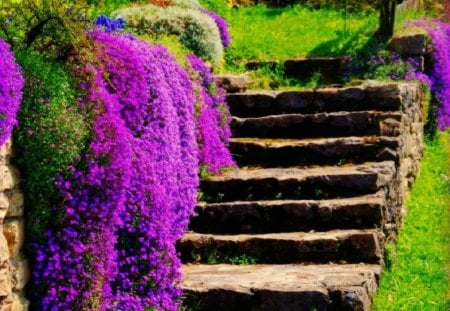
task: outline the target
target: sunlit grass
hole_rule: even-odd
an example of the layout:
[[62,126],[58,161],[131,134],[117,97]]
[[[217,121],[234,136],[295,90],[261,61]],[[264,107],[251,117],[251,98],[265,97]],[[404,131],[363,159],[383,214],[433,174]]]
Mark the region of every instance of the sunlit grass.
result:
[[436,139],[427,143],[425,155],[421,165],[421,172],[412,188],[407,204],[408,213],[400,233],[396,247],[390,246],[388,257],[392,264],[384,273],[378,293],[375,299],[375,310],[384,311],[407,311],[422,310],[443,311],[450,310],[449,283],[449,257],[450,237],[449,233],[450,185],[450,130],[439,135]]
[[232,43],[227,52],[227,60],[256,59],[281,59],[306,56],[323,56],[342,55],[363,47],[377,28],[378,22],[377,12],[355,12],[345,15],[344,11],[328,8],[317,10],[312,10],[301,5],[284,8],[268,8],[262,5],[247,7],[241,7],[229,10],[225,15],[231,31]]

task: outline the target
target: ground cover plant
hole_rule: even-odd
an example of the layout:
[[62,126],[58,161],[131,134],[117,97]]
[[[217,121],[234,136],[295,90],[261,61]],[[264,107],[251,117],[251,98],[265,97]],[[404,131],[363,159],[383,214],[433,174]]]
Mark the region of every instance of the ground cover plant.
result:
[[[224,91],[215,86],[215,79],[209,66],[194,54],[179,64],[164,46],[151,44],[123,31],[125,21],[101,16],[91,23],[87,15],[72,7],[71,3],[61,0],[42,3],[31,0],[23,3],[9,2],[0,9],[2,21],[15,18],[2,26],[2,34],[15,47],[18,61],[26,78],[22,106],[16,119],[22,80],[11,53],[3,42],[1,53],[5,60],[1,77],[15,83],[13,87],[2,82],[7,111],[4,135],[9,135],[13,126],[19,122],[14,138],[19,155],[16,163],[22,171],[27,199],[27,247],[32,273],[28,294],[33,310],[177,310],[179,293],[178,287],[180,262],[175,251],[175,242],[184,232],[196,201],[200,167],[208,173],[216,173],[233,163],[226,145],[229,137],[229,115],[224,100]],[[220,18],[205,11],[204,15],[219,33]],[[7,13],[16,8],[22,16],[13,17]],[[219,42],[230,38],[218,35]],[[29,17],[31,22],[23,24]]]
[[450,131],[439,133],[435,139],[427,141],[424,158],[421,165],[421,172],[412,188],[406,203],[408,213],[405,218],[403,227],[401,228],[396,247],[391,245],[388,253],[386,270],[381,279],[381,284],[375,299],[375,310],[385,311],[428,310],[448,310],[450,303],[448,295],[449,286],[448,273],[449,261],[448,246],[450,242],[449,235],[450,178]]

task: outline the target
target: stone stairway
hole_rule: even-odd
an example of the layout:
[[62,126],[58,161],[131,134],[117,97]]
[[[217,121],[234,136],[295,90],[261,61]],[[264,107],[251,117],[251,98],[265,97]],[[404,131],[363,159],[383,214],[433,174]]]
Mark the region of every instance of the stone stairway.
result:
[[185,294],[185,304],[195,310],[371,310],[371,298],[375,292],[383,265],[384,245],[387,239],[394,239],[401,221],[403,197],[416,173],[422,150],[421,92],[417,85],[404,83],[396,84],[367,83],[359,86],[299,91],[248,92],[229,94],[227,98],[233,118],[232,126],[233,136],[230,147],[239,167],[217,176],[213,176],[202,182],[202,196],[190,225],[190,230],[178,243],[178,250],[184,263],[182,288]]

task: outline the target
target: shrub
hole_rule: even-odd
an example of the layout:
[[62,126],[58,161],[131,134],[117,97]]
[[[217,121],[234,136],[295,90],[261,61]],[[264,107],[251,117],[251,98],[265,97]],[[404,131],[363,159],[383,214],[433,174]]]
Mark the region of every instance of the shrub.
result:
[[15,62],[14,54],[10,51],[9,47],[4,41],[0,39],[0,148],[10,136],[15,125],[17,125],[17,112],[18,112],[22,96],[22,89],[24,82],[22,75],[18,66]]
[[161,8],[150,5],[126,8],[115,13],[120,14],[125,20],[128,26],[138,33],[142,34],[147,33],[154,36],[171,34],[179,36],[181,42],[189,49],[202,58],[217,64],[223,58],[223,47],[219,31],[215,23],[209,17],[197,10],[174,7]]
[[2,0],[0,6],[0,26],[0,36],[4,37],[11,45],[14,49],[23,48],[32,48],[44,54],[61,59],[66,59],[70,56],[77,53],[77,49],[87,46],[85,33],[89,22],[87,18],[88,7],[81,1],[59,0],[44,1],[38,0],[25,0],[21,1],[11,0]]
[[221,38],[222,43],[224,47],[228,47],[230,45],[231,41],[230,35],[227,23],[226,22],[222,17],[213,11],[202,9],[201,12],[202,12],[210,17],[216,24],[219,30]]

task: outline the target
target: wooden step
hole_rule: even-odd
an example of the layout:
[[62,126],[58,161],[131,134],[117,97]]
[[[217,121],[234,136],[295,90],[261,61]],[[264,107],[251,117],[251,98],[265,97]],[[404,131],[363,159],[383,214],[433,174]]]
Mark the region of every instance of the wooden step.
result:
[[370,161],[379,161],[392,160],[397,162],[399,159],[398,148],[399,150],[399,139],[395,137],[364,136],[366,137],[349,137],[327,138],[303,139],[273,139],[251,138],[232,138],[230,142],[230,149],[237,164],[241,166],[256,165],[267,167],[278,167],[302,165],[316,165],[320,164],[325,165],[341,165],[347,163],[360,163]]
[[179,242],[177,248],[184,262],[199,262],[208,263],[225,262],[231,258],[239,258],[239,256],[246,256],[253,259],[258,263],[284,264],[305,262],[312,263],[344,262],[349,263],[380,263],[382,259],[384,234],[379,229],[368,229],[364,230],[337,230],[322,232],[294,232],[284,233],[225,235],[203,234],[191,232],[186,233]]
[[356,165],[311,167],[273,168],[241,168],[228,171],[219,176],[212,176],[203,181],[201,186],[203,195],[201,199],[207,202],[221,202],[243,200],[317,199],[334,198],[341,198],[373,193],[387,185],[392,179],[395,173],[395,163],[390,161],[372,162]]
[[377,288],[381,269],[379,265],[350,264],[346,265],[263,265],[241,266],[220,264],[222,265],[186,265],[182,268],[183,278],[181,286],[184,293],[184,303],[187,307],[191,306],[200,311],[246,311],[250,310],[267,311],[277,310],[281,311],[340,310],[353,310],[370,311],[372,306],[371,299]]
[[261,201],[237,201],[221,203],[211,203],[201,202],[196,206],[195,215],[191,219],[189,228],[195,232],[206,233],[233,234],[242,233],[260,233],[306,231],[314,230],[323,231],[334,229],[371,228],[381,227],[383,223],[383,206],[385,202],[385,195],[383,190],[375,194],[343,199],[321,200],[283,200]]
[[375,84],[370,86],[363,85],[340,88],[324,88],[301,90],[279,91],[251,91],[227,95],[227,101],[232,115],[238,117],[256,117],[287,113],[308,114],[324,112],[355,111],[365,111],[369,110],[388,111],[399,111],[406,96],[413,96],[411,86],[400,84],[395,84],[379,85]]
[[233,117],[231,127],[234,137],[282,138],[311,138],[334,137],[363,136],[385,136],[383,129],[385,122],[395,123],[398,128],[394,133],[400,133],[400,123],[402,116],[400,112],[359,111],[357,112],[342,112],[307,114],[292,114],[276,115],[254,118],[243,118]]

